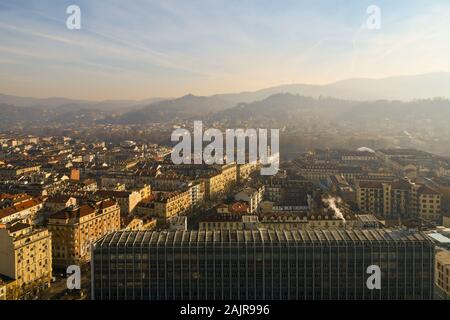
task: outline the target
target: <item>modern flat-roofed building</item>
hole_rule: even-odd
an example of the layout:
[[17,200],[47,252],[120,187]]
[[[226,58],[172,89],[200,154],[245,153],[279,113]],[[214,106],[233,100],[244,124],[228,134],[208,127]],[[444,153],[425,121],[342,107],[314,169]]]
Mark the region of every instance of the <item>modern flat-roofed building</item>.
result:
[[[267,299],[299,300],[304,299],[432,299],[434,276],[434,245],[423,233],[403,230],[373,229],[367,230],[262,231],[171,231],[117,232],[106,235],[92,247],[92,298],[99,300],[114,300],[118,299],[133,300],[211,300],[234,299],[238,300]],[[367,283],[371,274],[367,272],[367,268],[374,265],[379,266],[381,273],[381,289],[369,289]]]

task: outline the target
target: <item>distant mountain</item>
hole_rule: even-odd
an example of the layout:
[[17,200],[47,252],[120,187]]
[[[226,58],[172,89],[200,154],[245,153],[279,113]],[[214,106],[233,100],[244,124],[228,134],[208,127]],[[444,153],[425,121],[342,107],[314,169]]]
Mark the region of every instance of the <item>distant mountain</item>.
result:
[[394,100],[362,101],[320,97],[316,98],[287,93],[278,93],[261,100],[248,103],[235,103],[221,99],[216,96],[210,97],[201,97],[188,95],[178,99],[168,100],[153,103],[139,109],[126,112],[122,114],[116,114],[110,110],[101,110],[75,103],[68,103],[51,108],[37,107],[20,107],[0,102],[0,129],[13,128],[17,125],[39,126],[54,125],[109,123],[122,124],[133,124],[164,123],[178,121],[203,120],[209,122],[217,122],[236,127],[249,125],[269,124],[277,127],[288,126],[301,127],[301,126],[335,124],[345,125],[353,129],[357,126],[362,128],[377,127],[382,124],[394,127],[409,127],[426,123],[432,123],[434,127],[447,128],[450,121],[450,100],[444,99],[437,99],[416,100],[407,102]]
[[239,104],[235,107],[216,113],[211,120],[216,121],[225,121],[234,123],[271,120],[286,123],[293,121],[305,121],[311,117],[327,119],[336,114],[350,111],[355,106],[361,102],[353,101],[341,100],[333,98],[321,98],[319,99],[286,93],[279,93],[270,96],[263,100],[249,103],[243,103]]
[[152,98],[140,101],[130,100],[114,100],[96,101],[80,100],[57,97],[47,98],[20,97],[11,95],[0,94],[0,103],[4,104],[30,108],[43,109],[51,109],[60,107],[70,105],[76,108],[89,108],[93,110],[119,112],[124,112],[135,109],[141,108],[146,105],[164,100],[163,98]]
[[151,104],[141,109],[128,112],[119,117],[114,120],[115,123],[136,124],[148,123],[165,122],[175,120],[183,120],[196,118],[201,119],[211,116],[217,112],[233,107],[235,103],[216,97],[207,97],[195,96],[190,94],[180,98],[171,100],[167,100]]
[[151,98],[140,101],[128,100],[107,100],[87,105],[95,109],[106,111],[113,111],[117,112],[124,113],[128,111],[142,108],[144,106],[163,101],[166,99],[164,98]]
[[66,104],[51,108],[35,107],[19,107],[7,104],[0,103],[0,129],[10,129],[15,128],[20,125],[28,126],[32,125],[37,126],[43,126],[49,124],[53,125],[70,124],[92,124],[109,116],[110,112],[105,112],[71,103]]
[[273,95],[263,100],[250,103],[243,103],[231,108],[215,114],[211,120],[237,124],[247,122],[276,121],[281,124],[292,125],[315,122],[319,124],[323,122],[347,123],[354,124],[369,123],[374,125],[386,121],[399,124],[411,124],[420,121],[431,121],[442,124],[450,123],[450,100],[437,98],[435,99],[417,100],[406,102],[395,100],[361,101],[330,98],[315,98],[285,93]]
[[15,127],[20,123],[25,123],[33,120],[34,119],[39,119],[42,113],[37,110],[28,110],[27,108],[17,107],[4,103],[0,103],[0,128],[7,128],[9,129]]
[[399,100],[408,101],[416,99],[426,99],[439,97],[443,98],[450,99],[450,73],[429,73],[427,74],[408,76],[400,76],[377,79],[371,79],[365,78],[344,80],[324,85],[292,84],[273,87],[252,92],[248,92],[214,95],[216,97],[237,103],[241,102],[246,103],[264,99],[272,95],[279,93],[288,93],[314,97],[329,97],[362,101],[365,100]]
[[10,95],[0,94],[0,103],[24,107],[44,107],[51,108],[66,104],[72,104],[70,103],[79,104],[87,104],[90,102],[83,100],[79,100],[63,98],[58,97],[46,98],[21,97]]
[[[396,112],[422,119],[427,119],[427,114],[442,119],[446,117],[448,101],[424,100],[439,97],[450,100],[450,73],[430,73],[413,76],[402,76],[379,79],[349,79],[325,85],[292,84],[263,89],[259,91],[201,96],[188,95],[174,99],[152,98],[140,101],[122,100],[90,101],[55,97],[42,99],[29,97],[22,97],[0,94],[0,120],[6,125],[20,120],[34,123],[41,121],[83,122],[94,121],[108,123],[131,124],[140,124],[171,121],[175,120],[208,119],[219,122],[223,120],[237,121],[261,119],[283,120],[301,120],[317,118],[331,119],[337,116],[336,112],[351,119],[381,118],[396,118]],[[419,101],[411,104],[404,103],[415,100]]]

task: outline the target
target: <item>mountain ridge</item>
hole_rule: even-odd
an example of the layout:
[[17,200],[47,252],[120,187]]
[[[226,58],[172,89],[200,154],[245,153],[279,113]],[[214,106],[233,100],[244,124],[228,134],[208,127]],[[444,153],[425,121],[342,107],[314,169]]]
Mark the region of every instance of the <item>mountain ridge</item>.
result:
[[[142,106],[167,100],[174,100],[190,96],[197,97],[206,97],[217,98],[236,103],[246,103],[263,99],[276,93],[289,93],[315,97],[321,96],[357,100],[410,100],[440,97],[450,99],[450,72],[433,72],[423,74],[394,76],[379,78],[351,78],[337,81],[326,84],[307,84],[297,83],[274,86],[253,91],[207,95],[198,95],[188,94],[175,98],[166,98],[160,97],[137,100],[130,99],[93,101],[89,100],[58,97],[40,98],[15,96],[0,93],[0,103],[25,107],[36,106],[56,107],[62,104],[73,103],[83,105],[101,105],[114,104],[128,106]],[[383,81],[388,84],[381,85]],[[377,88],[371,88],[376,84]]]

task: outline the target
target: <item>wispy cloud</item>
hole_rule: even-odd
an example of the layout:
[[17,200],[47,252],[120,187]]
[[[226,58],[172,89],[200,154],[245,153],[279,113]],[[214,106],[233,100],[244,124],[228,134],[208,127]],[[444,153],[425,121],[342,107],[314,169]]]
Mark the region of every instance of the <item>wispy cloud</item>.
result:
[[[74,1],[26,0],[18,2],[0,0],[0,63],[3,69],[0,78],[3,87],[10,93],[25,95],[69,95],[73,97],[103,99],[114,97],[139,99],[154,96],[175,96],[190,92],[200,94],[250,90],[290,82],[324,83],[348,77],[376,77],[407,73],[423,73],[431,71],[450,71],[450,39],[449,4],[444,0],[429,2],[417,0],[395,2],[383,0],[376,1],[382,10],[382,28],[378,32],[365,29],[366,9],[373,2],[368,0],[328,1],[285,0],[281,1],[261,0],[232,1],[220,0],[145,0],[125,1],[76,0],[82,11],[82,29],[76,32],[65,29],[66,7]],[[33,78],[40,79],[31,84]]]

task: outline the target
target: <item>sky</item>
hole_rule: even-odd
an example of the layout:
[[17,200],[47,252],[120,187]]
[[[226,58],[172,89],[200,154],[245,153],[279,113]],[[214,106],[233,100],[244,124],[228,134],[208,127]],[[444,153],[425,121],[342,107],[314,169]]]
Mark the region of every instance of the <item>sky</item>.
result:
[[[355,77],[381,78],[390,76],[450,71],[450,1],[446,0],[326,0],[132,0],[0,0],[0,93],[22,96],[49,97],[54,96],[95,100],[122,99],[138,100],[153,97],[175,97],[187,94],[204,95],[233,92],[251,91],[278,85],[296,83],[323,84]],[[71,5],[78,5],[81,10],[81,30],[71,30],[66,27],[66,8]],[[381,11],[380,29],[369,29],[367,7],[377,5]]]

